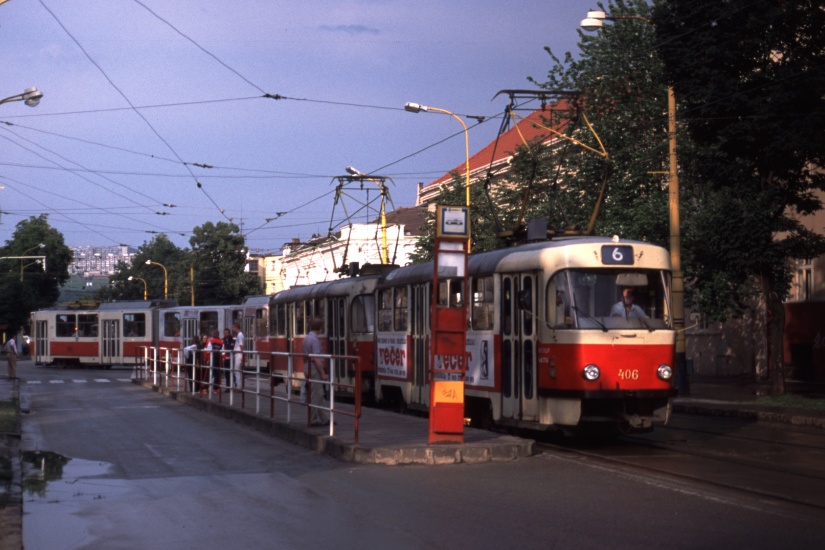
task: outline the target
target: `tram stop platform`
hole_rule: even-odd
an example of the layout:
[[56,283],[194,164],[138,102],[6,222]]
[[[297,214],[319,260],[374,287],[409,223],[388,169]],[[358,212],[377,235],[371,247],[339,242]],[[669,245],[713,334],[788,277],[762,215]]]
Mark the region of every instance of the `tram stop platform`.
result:
[[[535,441],[528,439],[468,427],[464,428],[463,443],[443,443],[429,444],[429,422],[427,418],[369,407],[362,407],[356,435],[356,422],[353,414],[354,404],[336,402],[333,426],[309,427],[307,407],[300,402],[297,394],[289,405],[284,400],[268,398],[269,387],[263,387],[259,393],[249,387],[244,391],[211,393],[207,395],[194,394],[183,387],[169,387],[133,377],[133,383],[142,385],[180,402],[253,428],[259,431],[346,462],[388,465],[436,465],[511,461],[534,455]],[[286,399],[286,390],[282,384],[275,389],[276,396]]]

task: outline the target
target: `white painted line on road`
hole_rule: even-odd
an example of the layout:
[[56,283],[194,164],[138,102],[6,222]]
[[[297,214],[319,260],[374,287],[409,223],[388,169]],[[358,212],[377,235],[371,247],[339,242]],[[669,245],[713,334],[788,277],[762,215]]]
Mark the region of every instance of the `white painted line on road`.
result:
[[38,380],[33,380],[35,381],[25,381],[26,384],[41,384],[42,381]]
[[49,383],[52,384],[62,384],[66,382],[63,380],[49,380]]
[[82,384],[88,383],[88,381],[83,379],[73,379],[72,382]]
[[111,381],[107,379],[94,379],[95,382],[104,383],[110,383]]

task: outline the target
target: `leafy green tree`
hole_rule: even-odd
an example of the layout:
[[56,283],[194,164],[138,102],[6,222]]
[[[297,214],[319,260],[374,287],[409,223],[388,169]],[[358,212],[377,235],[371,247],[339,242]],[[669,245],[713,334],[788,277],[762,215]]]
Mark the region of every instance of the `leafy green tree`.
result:
[[[609,168],[605,200],[597,221],[595,233],[642,240],[665,246],[669,243],[668,188],[667,82],[663,65],[656,54],[656,34],[653,26],[642,20],[628,19],[612,24],[607,24],[596,33],[581,32],[580,55],[577,59],[568,51],[562,61],[547,48],[553,62],[546,83],[534,82],[547,89],[576,90],[580,92],[579,105],[607,151]],[[579,208],[578,225],[583,223],[581,216],[591,211],[606,171],[605,160],[596,155],[581,153],[568,156],[559,186],[569,209]],[[603,8],[612,16],[631,15],[646,18],[651,16],[649,4],[642,0],[616,0]],[[592,146],[595,139],[584,124],[579,124],[573,135]],[[689,163],[689,143],[680,138],[680,159],[684,165]]]
[[258,275],[244,271],[247,251],[244,237],[240,234],[238,226],[232,223],[220,222],[215,224],[208,222],[193,229],[193,235],[190,239],[192,262],[194,269],[195,293],[197,303],[206,305],[239,303],[248,295],[260,294],[264,291]]
[[783,393],[782,362],[783,301],[788,295],[794,260],[815,257],[825,253],[825,237],[806,229],[797,218],[818,211],[822,206],[816,192],[825,190],[825,132],[822,125],[825,120],[825,11],[820,0],[696,2],[692,0],[664,0],[657,3],[654,20],[659,38],[658,50],[667,67],[667,73],[681,101],[680,118],[700,148],[702,187],[695,195],[697,210],[690,224],[693,229],[689,262],[701,309],[721,317],[739,305],[753,292],[754,281],[767,306],[769,366],[774,393]]
[[[102,289],[97,293],[97,298],[104,301],[123,300],[142,300],[145,280],[148,299],[162,299],[164,295],[164,273],[162,268],[156,265],[146,264],[147,260],[161,264],[167,271],[168,300],[176,300],[180,303],[189,303],[189,268],[191,264],[191,256],[187,251],[179,248],[161,233],[139,247],[130,265],[123,262],[118,262],[108,288]],[[130,275],[133,279],[129,280]]]
[[47,214],[19,221],[11,238],[0,250],[0,257],[17,256],[45,256],[45,270],[42,260],[33,259],[13,259],[2,260],[0,283],[0,317],[3,317],[11,329],[25,327],[31,311],[51,306],[56,302],[60,294],[60,286],[69,279],[68,268],[72,260],[72,250],[65,245],[63,235],[49,225]]

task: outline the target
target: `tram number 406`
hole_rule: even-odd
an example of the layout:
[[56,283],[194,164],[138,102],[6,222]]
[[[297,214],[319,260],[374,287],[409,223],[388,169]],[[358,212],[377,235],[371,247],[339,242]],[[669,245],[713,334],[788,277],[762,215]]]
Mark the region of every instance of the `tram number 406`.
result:
[[638,369],[620,369],[618,372],[618,377],[623,380],[637,380],[641,377]]

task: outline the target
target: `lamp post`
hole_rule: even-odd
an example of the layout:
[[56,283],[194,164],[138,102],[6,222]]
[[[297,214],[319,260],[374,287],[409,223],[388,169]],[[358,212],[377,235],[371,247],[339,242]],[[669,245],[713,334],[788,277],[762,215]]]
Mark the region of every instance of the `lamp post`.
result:
[[146,260],[146,265],[157,265],[163,269],[164,277],[164,300],[166,300],[168,295],[168,273],[166,267],[159,263],[150,260]]
[[0,104],[17,101],[23,101],[27,105],[31,107],[36,107],[40,101],[44,94],[35,87],[31,87],[26,89],[25,89],[23,93],[7,97],[7,98],[0,100]]
[[[689,386],[687,377],[685,335],[684,286],[681,261],[678,164],[676,149],[676,107],[675,94],[672,85],[668,84],[667,88],[668,98],[669,181],[670,254],[672,274],[673,322],[676,335],[675,358],[677,377],[677,387],[681,395],[689,395]],[[625,15],[609,16],[603,11],[591,10],[580,24],[585,31],[596,31],[603,27],[605,21],[637,20],[653,26],[651,19],[636,15]]]
[[415,113],[431,111],[449,115],[459,122],[462,126],[465,138],[465,175],[466,197],[466,206],[470,207],[470,167],[469,144],[469,136],[466,124],[460,117],[450,111],[434,107],[422,105],[417,103],[408,102],[404,105],[406,111]]
[[142,282],[143,284],[144,290],[143,295],[143,299],[145,302],[148,298],[147,297],[148,291],[147,287],[147,283],[144,279],[139,277],[129,276],[128,279],[130,281],[134,280],[138,280]]
[[[24,282],[24,270],[26,267],[42,262],[39,259],[29,264],[24,264],[21,259],[20,274],[20,282]],[[36,249],[43,249],[46,245],[43,243],[39,243],[39,244],[26,250],[22,254],[23,257],[28,257],[27,254],[32,251]],[[44,273],[45,271],[45,262],[44,264]],[[45,261],[45,258],[42,259]]]
[[[468,209],[468,216],[471,204],[470,195],[470,165],[469,142],[469,136],[466,124],[459,116],[447,110],[415,103],[409,102],[405,104],[405,110],[411,112],[415,113],[431,111],[449,115],[459,122],[462,126],[465,138],[465,177],[466,205]],[[471,250],[471,237],[468,235],[467,244],[467,253],[469,254]]]

